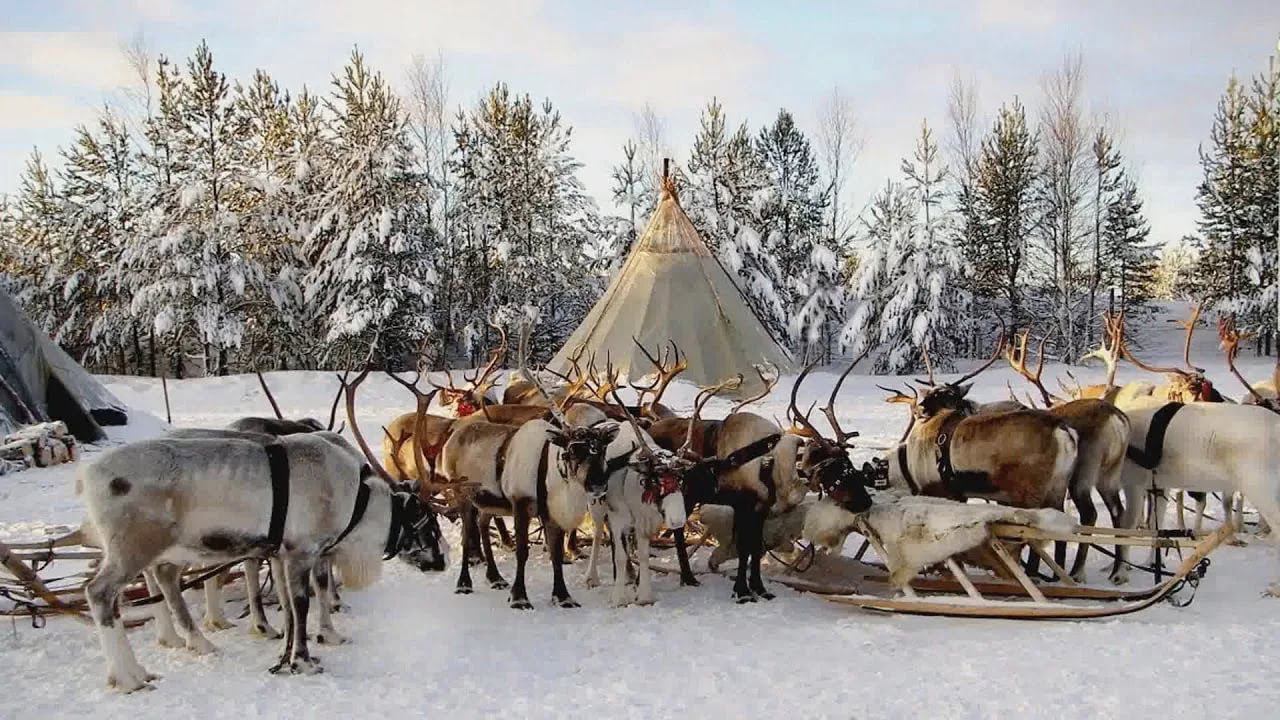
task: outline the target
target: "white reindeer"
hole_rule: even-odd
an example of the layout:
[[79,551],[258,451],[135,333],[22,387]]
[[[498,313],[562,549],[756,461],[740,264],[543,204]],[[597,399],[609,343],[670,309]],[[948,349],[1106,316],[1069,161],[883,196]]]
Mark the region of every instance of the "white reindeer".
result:
[[[1161,448],[1146,448],[1153,417],[1166,403],[1154,401],[1122,407],[1131,422],[1130,447],[1152,453],[1162,453],[1154,472],[1126,457],[1122,478],[1126,499],[1126,526],[1132,526],[1144,505],[1147,490],[1176,489],[1207,492],[1240,493],[1255,506],[1271,528],[1280,528],[1280,476],[1275,471],[1280,465],[1280,417],[1260,406],[1197,402],[1186,404],[1170,419]],[[1165,511],[1164,492],[1156,494],[1155,518],[1162,518]],[[1270,594],[1280,593],[1280,583],[1271,585]]]
[[[652,604],[655,600],[652,588],[649,549],[649,540],[664,524],[671,529],[683,529],[686,519],[685,499],[681,489],[680,461],[675,455],[660,449],[628,413],[629,424],[621,429],[606,451],[608,472],[604,482],[588,487],[593,534],[586,581],[588,588],[599,585],[598,560],[606,520],[613,540],[612,549],[615,562],[615,585],[610,602],[616,607],[626,605],[631,599],[628,582],[630,565],[627,549],[629,539],[634,542],[638,573],[634,602],[643,605]],[[618,560],[623,564],[623,572],[616,571]]]
[[[225,438],[149,440],[109,450],[79,471],[76,490],[85,498],[90,523],[103,544],[103,560],[85,591],[108,666],[108,684],[127,692],[143,688],[154,678],[137,662],[120,620],[119,593],[141,571],[150,567],[170,609],[187,637],[187,647],[197,653],[212,651],[181,599],[178,577],[183,565],[231,561],[246,557],[271,558],[278,575],[288,628],[280,661],[271,669],[302,673],[321,671],[318,661],[307,650],[306,619],[309,607],[307,584],[316,560],[332,548],[334,562],[347,585],[356,590],[377,580],[385,547],[400,553],[411,549],[443,556],[442,541],[434,513],[408,494],[394,493],[384,482],[365,473],[363,465],[347,451],[321,437],[294,434],[267,448],[255,441]],[[339,547],[331,548],[351,522],[361,492],[367,493],[367,507]],[[275,487],[288,488],[288,506],[282,517],[276,510]],[[279,517],[278,538],[272,538],[272,515]],[[288,467],[287,478],[280,477],[281,457]]]

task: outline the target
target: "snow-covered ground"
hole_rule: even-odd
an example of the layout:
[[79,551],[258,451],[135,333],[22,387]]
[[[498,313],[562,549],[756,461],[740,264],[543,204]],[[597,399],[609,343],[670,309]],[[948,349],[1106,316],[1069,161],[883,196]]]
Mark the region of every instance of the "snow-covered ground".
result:
[[[1248,547],[1220,549],[1193,605],[1182,610],[1166,605],[1111,621],[1034,623],[877,616],[775,586],[777,601],[738,607],[729,602],[730,581],[708,575],[702,588],[680,589],[672,576],[657,575],[658,604],[617,610],[607,607],[607,590],[581,587],[582,565],[567,571],[581,610],[552,609],[547,561],[534,552],[529,588],[538,610],[524,614],[507,609],[505,591],[480,590],[473,596],[453,595],[454,571],[428,576],[393,561],[373,589],[343,595],[352,608],[335,619],[350,645],[315,648],[327,671],[311,677],[275,677],[265,672],[278,652],[277,644],[249,638],[242,627],[212,636],[220,651],[204,658],[155,646],[149,626],[130,636],[144,667],[163,676],[155,690],[122,697],[107,690],[98,642],[88,626],[56,617],[38,631],[24,620],[0,623],[0,718],[165,717],[229,718],[422,716],[443,717],[674,717],[985,718],[989,717],[1272,718],[1279,712],[1280,601],[1259,596],[1280,574],[1277,549],[1255,540]],[[83,511],[72,490],[72,466],[0,476],[0,539],[33,539],[54,525],[76,526]],[[216,427],[245,414],[265,414],[269,409],[252,376],[170,382],[174,425]],[[875,383],[891,385],[895,378],[851,376],[838,403],[840,421],[870,447],[892,444],[904,428],[905,410],[884,403]],[[163,433],[164,403],[156,380],[106,377],[109,388],[134,409],[131,426],[112,430],[113,442]],[[337,382],[331,373],[268,374],[285,414],[324,417]],[[361,427],[372,440],[381,424],[413,406],[407,392],[383,377],[371,376],[360,397]],[[1194,357],[1227,394],[1239,395],[1208,332],[1201,330]],[[1179,329],[1163,320],[1146,353],[1161,363],[1181,356]],[[1002,364],[979,378],[974,397],[1004,399],[1006,382],[1027,386]],[[800,391],[805,406],[828,393],[834,375],[818,373]],[[758,411],[782,418],[791,384],[786,378]],[[695,389],[677,384],[668,395],[675,407],[688,409]],[[1244,359],[1241,367],[1252,380],[1270,376],[1269,363]],[[1101,379],[1100,369],[1074,370],[1083,383]],[[1050,388],[1066,368],[1054,364],[1044,372]],[[1122,368],[1120,380],[1139,377],[1131,368]]]

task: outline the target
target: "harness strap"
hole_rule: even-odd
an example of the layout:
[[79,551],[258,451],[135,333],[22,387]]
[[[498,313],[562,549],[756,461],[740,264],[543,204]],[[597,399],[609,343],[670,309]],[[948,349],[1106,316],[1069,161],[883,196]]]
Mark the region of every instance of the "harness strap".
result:
[[[404,526],[404,506],[394,492],[390,495],[391,511],[391,521],[389,525],[387,538],[384,547],[383,560],[390,560],[398,554],[400,537]],[[368,488],[363,484],[361,488]]]
[[1126,457],[1130,460],[1144,469],[1154,471],[1162,461],[1165,437],[1169,426],[1173,418],[1184,405],[1177,402],[1171,402],[1162,406],[1153,414],[1145,440],[1145,448],[1137,448],[1131,445],[1126,448]]
[[774,433],[735,450],[720,460],[716,468],[718,473],[727,473],[764,456],[771,452],[783,436],[779,433]]
[[371,493],[370,487],[364,481],[373,474],[372,468],[366,463],[361,469],[361,475],[359,488],[351,517],[346,527],[326,548],[326,553],[337,545],[350,534],[362,519],[366,511]]
[[546,440],[540,454],[536,480],[536,504],[538,516],[545,522],[549,516],[547,502],[547,476],[551,443]]
[[276,441],[263,446],[268,460],[272,490],[272,504],[267,539],[271,547],[278,549],[283,543],[284,527],[287,515],[289,502],[289,481],[290,469],[286,451],[283,445]]
[[911,473],[908,462],[908,448],[906,443],[901,443],[897,449],[897,457],[899,466],[903,477],[913,495],[918,495],[920,490]]

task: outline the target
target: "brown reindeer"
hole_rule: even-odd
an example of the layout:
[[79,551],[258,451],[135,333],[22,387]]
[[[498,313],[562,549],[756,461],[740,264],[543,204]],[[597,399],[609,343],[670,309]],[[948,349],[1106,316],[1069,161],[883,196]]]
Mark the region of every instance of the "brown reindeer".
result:
[[[1198,324],[1202,309],[1200,305],[1195,305],[1189,319],[1180,323],[1185,329],[1183,368],[1171,366],[1167,367],[1152,366],[1137,358],[1128,347],[1122,333],[1119,345],[1121,356],[1136,366],[1146,371],[1166,375],[1166,384],[1157,385],[1152,395],[1158,399],[1173,402],[1221,402],[1225,399],[1204,374],[1204,369],[1193,365],[1190,361],[1190,352],[1193,335]],[[1126,403],[1120,403],[1123,409]]]
[[[1096,488],[1106,505],[1113,527],[1121,528],[1126,524],[1122,496],[1122,471],[1130,433],[1128,417],[1109,400],[1094,398],[1067,400],[1055,396],[1046,389],[1041,379],[1044,368],[1044,338],[1039,345],[1035,370],[1027,368],[1029,331],[1024,331],[1008,349],[1006,358],[1010,366],[1037,389],[1048,412],[1063,421],[1077,433],[1079,447],[1077,460],[1069,484],[1069,493],[1083,525],[1094,525],[1097,521],[1097,512],[1091,494]],[[1126,546],[1117,546],[1111,576],[1114,582],[1123,582],[1127,576],[1127,566],[1124,561]],[[1089,545],[1080,544],[1070,573],[1078,581],[1083,581]],[[1104,387],[1108,390],[1114,386],[1114,376],[1110,375]]]
[[[717,458],[719,462],[705,473],[685,475],[683,490],[688,511],[700,504],[722,504],[733,506],[742,549],[733,596],[739,603],[772,598],[760,576],[759,565],[763,551],[763,524],[770,512],[790,508],[802,500],[806,489],[797,481],[795,470],[800,438],[793,436],[783,436],[777,424],[761,416],[748,412],[736,412],[720,420],[701,419],[701,410],[714,395],[741,382],[739,377],[704,390],[695,398],[694,413],[690,418],[667,418],[654,423],[648,430],[658,446],[696,461]],[[675,533],[682,585],[698,585],[690,567],[682,529]]]

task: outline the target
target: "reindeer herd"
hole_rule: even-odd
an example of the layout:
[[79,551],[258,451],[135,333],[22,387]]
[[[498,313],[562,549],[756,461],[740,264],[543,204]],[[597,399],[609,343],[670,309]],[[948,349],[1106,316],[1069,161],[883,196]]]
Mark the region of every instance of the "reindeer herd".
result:
[[[770,394],[780,378],[776,368],[756,368],[763,389],[715,420],[701,416],[711,398],[741,389],[741,375],[700,391],[687,418],[661,403],[666,391],[688,364],[676,344],[651,351],[635,341],[654,367],[649,376],[626,386],[608,359],[602,372],[579,352],[564,375],[526,367],[527,329],[520,334],[517,370],[498,393],[498,370],[508,354],[505,334],[483,367],[456,384],[422,386],[423,368],[410,379],[387,373],[415,397],[415,408],[383,426],[379,458],[356,422],[357,393],[371,370],[342,374],[327,426],[315,420],[246,417],[225,430],[187,430],[106,451],[80,471],[76,485],[88,508],[86,531],[103,546],[103,561],[85,590],[107,661],[109,684],[129,692],[153,679],[136,661],[120,618],[120,591],[141,572],[165,603],[156,614],[159,643],[205,653],[213,648],[187,609],[178,581],[183,566],[244,562],[253,633],[280,638],[263,613],[259,579],[261,562],[270,564],[285,622],[282,654],[272,672],[317,673],[321,667],[308,650],[307,620],[312,597],[318,599],[319,642],[343,642],[330,621],[336,602],[334,568],[345,586],[358,589],[377,578],[382,560],[397,557],[425,572],[445,570],[449,550],[438,517],[459,521],[461,550],[455,592],[473,593],[472,565],[482,562],[489,589],[507,590],[510,608],[532,610],[525,574],[536,525],[550,559],[552,604],[575,607],[563,569],[587,517],[592,523],[586,586],[599,585],[601,551],[607,543],[614,562],[613,606],[654,603],[650,543],[664,531],[676,548],[681,585],[697,586],[685,538],[686,519],[702,506],[732,514],[731,551],[739,559],[731,595],[738,604],[773,598],[761,574],[768,521],[814,506],[810,493],[818,493],[822,512],[809,512],[802,525],[809,542],[838,549],[883,481],[903,492],[964,500],[982,498],[1021,508],[1062,508],[1070,496],[1084,525],[1096,522],[1093,493],[1099,493],[1115,527],[1131,528],[1163,517],[1164,490],[1191,491],[1203,510],[1208,492],[1246,498],[1270,527],[1280,527],[1280,425],[1273,383],[1249,387],[1248,404],[1229,403],[1189,358],[1198,310],[1188,322],[1184,368],[1155,368],[1136,359],[1125,341],[1123,317],[1107,315],[1104,346],[1090,354],[1109,366],[1105,384],[1049,391],[1043,384],[1044,343],[1032,370],[1027,331],[1006,345],[1003,331],[987,363],[950,383],[928,376],[887,397],[910,408],[908,429],[881,465],[853,463],[854,437],[838,420],[836,398],[860,356],[838,377],[822,410],[830,435],[796,401],[814,366],[805,367],[791,388],[787,426],[747,409]],[[1003,357],[1041,397],[981,403],[969,399],[972,379]],[[217,577],[206,580],[206,628],[226,627]],[[1114,384],[1121,359],[1165,377],[1165,383]],[[1231,372],[1242,337],[1227,317],[1218,328]],[[493,530],[515,553],[514,575],[509,583],[495,560]],[[1116,547],[1110,578],[1123,584],[1131,567],[1122,547]],[[339,402],[344,400],[353,445],[333,430]],[[1083,581],[1088,546],[1079,546],[1070,574]],[[1065,568],[1066,544],[1059,542],[1053,561]]]

